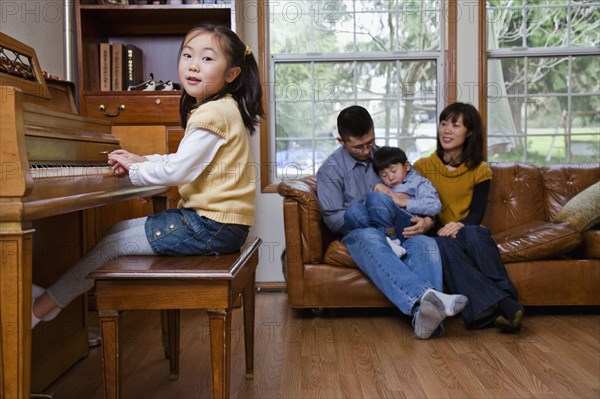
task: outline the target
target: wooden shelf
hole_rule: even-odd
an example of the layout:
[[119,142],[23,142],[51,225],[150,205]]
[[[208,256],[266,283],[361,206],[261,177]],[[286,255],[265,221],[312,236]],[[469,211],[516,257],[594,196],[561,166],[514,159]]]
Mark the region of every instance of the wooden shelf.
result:
[[[95,47],[100,43],[113,43],[133,44],[140,48],[143,54],[143,71],[144,81],[152,73],[156,81],[172,81],[178,84],[177,57],[183,36],[192,28],[203,22],[207,22],[227,26],[235,30],[235,1],[228,4],[152,5],[107,5],[83,4],[77,0],[75,9],[76,13],[80,111],[84,115],[106,118],[116,125],[179,125],[179,99],[181,91],[162,92],[126,91],[104,91],[90,90],[93,86],[90,71]],[[117,114],[117,116],[105,116],[97,109],[101,105],[105,106],[108,114]],[[115,112],[122,104],[126,110],[121,113]]]

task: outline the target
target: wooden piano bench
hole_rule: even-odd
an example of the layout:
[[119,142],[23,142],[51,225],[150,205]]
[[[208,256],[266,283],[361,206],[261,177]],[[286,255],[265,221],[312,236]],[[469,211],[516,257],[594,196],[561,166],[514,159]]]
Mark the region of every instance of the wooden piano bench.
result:
[[168,334],[168,351],[171,379],[177,379],[179,374],[179,309],[207,309],[209,321],[211,347],[213,398],[229,398],[231,335],[231,311],[238,297],[242,296],[243,310],[246,370],[246,378],[253,378],[255,296],[255,272],[258,262],[258,250],[262,241],[259,237],[248,240],[239,253],[215,256],[170,257],[154,256],[129,256],[120,258],[101,267],[87,276],[95,280],[97,305],[102,336],[105,398],[120,398],[120,363],[118,335],[119,331],[119,311],[157,309],[167,314]]

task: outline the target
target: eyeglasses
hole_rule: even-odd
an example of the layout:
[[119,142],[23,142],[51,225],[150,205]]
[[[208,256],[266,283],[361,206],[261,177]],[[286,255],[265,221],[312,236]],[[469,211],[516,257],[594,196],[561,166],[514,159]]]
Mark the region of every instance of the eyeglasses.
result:
[[350,150],[357,153],[362,152],[366,151],[364,150],[370,151],[373,146],[375,143],[375,138],[372,139],[366,143],[359,145],[351,146],[349,145]]

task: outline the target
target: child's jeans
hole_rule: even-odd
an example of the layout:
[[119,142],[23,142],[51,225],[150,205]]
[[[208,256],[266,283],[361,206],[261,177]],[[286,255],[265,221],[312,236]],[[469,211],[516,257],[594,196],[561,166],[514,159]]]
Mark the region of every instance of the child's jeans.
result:
[[344,217],[344,221],[349,230],[368,227],[375,227],[383,231],[385,235],[393,239],[397,238],[402,242],[406,239],[401,235],[404,228],[413,225],[410,221],[414,216],[394,203],[392,197],[386,194],[379,192],[368,192],[364,203],[354,202],[347,207]]

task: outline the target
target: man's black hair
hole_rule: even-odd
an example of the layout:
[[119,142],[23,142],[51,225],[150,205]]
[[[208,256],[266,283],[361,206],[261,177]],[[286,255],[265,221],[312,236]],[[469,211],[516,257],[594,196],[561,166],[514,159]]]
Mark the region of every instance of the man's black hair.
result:
[[341,138],[346,142],[350,137],[361,138],[373,129],[374,125],[372,117],[366,109],[357,105],[356,105],[343,109],[338,116],[337,123],[338,132]]

